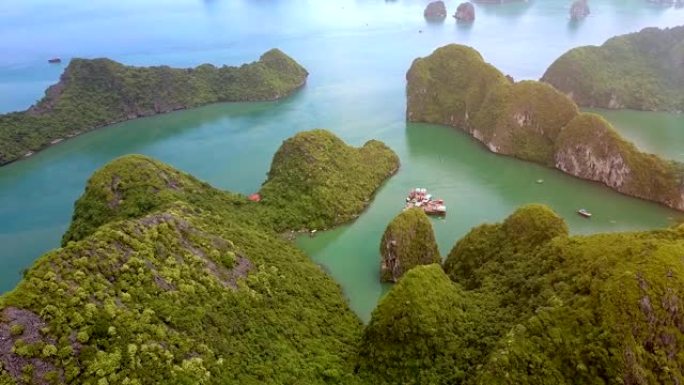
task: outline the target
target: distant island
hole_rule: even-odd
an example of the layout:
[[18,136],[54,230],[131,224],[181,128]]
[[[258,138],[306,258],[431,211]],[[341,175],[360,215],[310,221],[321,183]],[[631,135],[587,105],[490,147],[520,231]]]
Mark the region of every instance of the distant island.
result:
[[624,194],[658,202],[679,210],[684,210],[684,164],[662,159],[655,155],[640,152],[634,145],[622,139],[607,121],[598,115],[579,112],[572,100],[546,83],[531,81],[513,82],[484,60],[476,50],[462,45],[450,45],[438,49],[428,57],[415,60],[407,74],[407,121],[448,125],[464,130],[480,141],[491,151],[550,166],[584,179],[600,182]]
[[195,68],[181,69],[171,68],[167,66],[141,67],[126,66],[108,59],[73,59],[63,73],[58,83],[48,88],[45,97],[26,111],[0,115],[0,166],[32,154],[50,145],[99,127],[141,117],[149,116],[219,102],[256,101],[275,100],[288,95],[305,84],[308,73],[301,65],[279,50],[273,49],[262,55],[258,61],[238,67],[218,67],[206,63]]
[[[318,266],[281,235],[283,231],[298,230],[311,223],[329,227],[360,214],[378,188],[399,166],[396,154],[375,140],[356,150],[325,130],[301,132],[283,143],[276,155],[259,200],[220,190],[154,159],[135,154],[116,159],[94,173],[76,204],[72,223],[60,247],[38,258],[15,289],[0,297],[0,383],[5,384],[283,384],[453,384],[578,383],[670,383],[683,381],[681,345],[684,340],[682,303],[684,292],[684,226],[647,232],[570,237],[564,220],[543,205],[521,207],[501,223],[480,225],[456,243],[444,264],[419,265],[407,271],[379,303],[366,327],[349,308],[340,287]],[[435,242],[430,223],[411,235],[411,242]],[[294,198],[302,202],[287,210],[277,203]],[[356,174],[358,185],[350,190],[347,180]],[[383,165],[367,164],[368,157],[379,157]]]
[[684,26],[670,28],[645,28],[639,32],[618,36],[610,39],[600,46],[586,46],[571,49],[556,60],[547,70],[541,80],[550,84],[573,99],[579,106],[617,109],[624,108],[654,111],[684,111],[684,32]]

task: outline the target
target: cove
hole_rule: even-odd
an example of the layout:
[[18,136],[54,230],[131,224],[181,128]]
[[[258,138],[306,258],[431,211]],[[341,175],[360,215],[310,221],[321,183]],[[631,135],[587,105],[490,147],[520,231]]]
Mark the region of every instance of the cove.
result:
[[[545,202],[564,216],[575,234],[668,226],[679,214],[657,205],[622,196],[598,185],[571,178],[553,170],[489,153],[466,135],[450,128],[405,124],[405,73],[414,58],[426,55],[439,46],[454,42],[475,46],[489,62],[518,79],[538,79],[550,63],[571,46],[600,43],[612,36],[651,26],[671,26],[681,22],[684,10],[651,6],[640,0],[592,0],[592,16],[576,26],[567,22],[567,1],[555,0],[476,6],[477,20],[471,27],[458,26],[449,18],[442,24],[426,24],[422,16],[424,2],[405,0],[390,2],[344,0],[332,3],[325,0],[230,1],[192,0],[143,2],[106,0],[84,6],[64,0],[31,0],[9,5],[0,14],[0,92],[0,112],[24,109],[40,97],[47,86],[57,80],[63,67],[47,65],[47,57],[108,57],[126,64],[188,66],[209,62],[217,65],[250,62],[267,49],[278,47],[300,62],[311,74],[305,88],[279,103],[221,104],[122,123],[69,140],[25,160],[0,169],[0,291],[10,290],[36,258],[57,245],[69,222],[74,204],[91,173],[109,161],[128,152],[153,156],[218,187],[247,194],[257,190],[281,141],[298,131],[321,127],[330,129],[347,142],[357,146],[372,138],[382,140],[395,150],[403,162],[400,171],[378,193],[369,210],[355,222],[312,238],[302,237],[296,242],[340,282],[354,310],[366,321],[383,289],[377,278],[379,263],[378,244],[387,222],[401,210],[403,198],[411,187],[425,187],[447,200],[449,216],[433,221],[442,255],[474,225],[501,220],[522,203]],[[603,112],[626,137],[649,151],[675,158],[683,124],[681,116],[624,111]],[[579,206],[590,209],[596,216],[588,222],[574,213]]]
[[[625,231],[667,226],[684,215],[659,205],[618,194],[600,184],[584,181],[549,168],[492,153],[466,134],[449,127],[421,124],[411,124],[406,127],[406,149],[399,152],[403,163],[399,173],[380,190],[369,210],[354,223],[310,237],[301,235],[296,243],[318,262],[322,264],[343,287],[350,300],[351,307],[367,321],[380,296],[390,285],[379,283],[380,259],[379,246],[385,227],[403,208],[404,198],[412,187],[427,187],[434,196],[445,199],[449,214],[443,219],[433,217],[432,222],[441,254],[445,257],[456,242],[473,227],[486,222],[499,222],[512,213],[516,207],[529,203],[543,203],[549,206],[566,220],[573,234]],[[587,208],[595,215],[589,221],[575,213],[578,208]],[[536,183],[537,179],[544,179],[543,185]]]

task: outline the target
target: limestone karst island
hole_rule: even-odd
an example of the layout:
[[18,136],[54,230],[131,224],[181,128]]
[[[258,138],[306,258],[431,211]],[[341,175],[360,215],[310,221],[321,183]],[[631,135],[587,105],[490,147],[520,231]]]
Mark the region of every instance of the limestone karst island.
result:
[[60,0],[7,0],[0,11],[0,264],[0,385],[254,385],[268,384],[411,385],[684,384],[684,4],[678,0],[383,1],[105,0],[89,3]]

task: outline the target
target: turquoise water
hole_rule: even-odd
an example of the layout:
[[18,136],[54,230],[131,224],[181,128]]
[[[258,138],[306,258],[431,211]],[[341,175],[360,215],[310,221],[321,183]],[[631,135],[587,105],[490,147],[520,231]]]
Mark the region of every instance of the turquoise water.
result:
[[[24,109],[41,96],[45,87],[56,81],[70,57],[110,57],[128,64],[190,66],[206,62],[232,65],[254,60],[268,48],[279,47],[304,65],[311,74],[307,86],[289,98],[273,103],[215,105],[119,124],[62,143],[21,162],[0,168],[0,290],[10,290],[39,255],[57,246],[70,218],[74,200],[80,195],[89,174],[113,158],[130,153],[141,153],[156,157],[224,189],[247,193],[257,190],[265,176],[273,153],[284,139],[301,130],[325,127],[356,146],[374,137],[383,140],[399,154],[403,165],[399,173],[383,187],[368,211],[356,223],[297,242],[341,283],[354,309],[366,320],[383,289],[378,282],[378,242],[386,224],[401,208],[402,199],[410,187],[423,186],[447,200],[450,215],[434,222],[440,249],[445,254],[470,227],[486,221],[498,221],[525,202],[544,202],[568,219],[574,233],[652,228],[669,224],[678,214],[654,204],[622,196],[595,184],[584,182],[538,166],[491,154],[467,136],[449,128],[405,124],[405,73],[412,60],[448,43],[469,44],[481,51],[486,59],[518,79],[538,79],[553,60],[571,46],[600,43],[608,37],[650,26],[671,26],[684,20],[684,11],[651,6],[640,0],[592,1],[592,17],[577,25],[567,23],[567,1],[553,0],[476,7],[477,19],[472,27],[457,26],[450,18],[442,24],[426,24],[421,15],[427,1],[302,0],[166,1],[101,0],[85,4],[63,0],[29,0],[2,5],[0,19],[0,112]],[[663,115],[671,124],[662,123],[661,115],[610,111],[608,119],[626,122],[617,127],[649,151],[677,158],[676,138],[681,138],[682,116]],[[573,213],[580,206],[594,211],[595,217],[588,222]],[[650,128],[647,134],[631,123],[638,116]],[[48,66],[46,59],[60,55],[65,64]],[[541,177],[546,181],[541,186],[533,182]]]

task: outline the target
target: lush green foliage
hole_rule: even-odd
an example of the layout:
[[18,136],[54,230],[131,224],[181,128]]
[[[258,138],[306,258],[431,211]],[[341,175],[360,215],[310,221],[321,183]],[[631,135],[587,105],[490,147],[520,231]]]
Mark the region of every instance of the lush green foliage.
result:
[[684,95],[681,91],[684,86],[684,26],[664,29],[646,28],[639,32],[611,38],[600,47],[588,46],[575,48],[560,56],[547,70],[541,80],[570,95],[580,106],[612,108],[625,108],[645,110],[684,110]]
[[380,253],[382,257],[381,266],[381,281],[390,282],[395,282],[406,272],[418,265],[425,265],[442,262],[430,220],[421,208],[412,208],[402,212],[391,221],[384,232],[380,245]]
[[[635,147],[619,137],[606,121],[597,122],[595,117],[579,112],[572,100],[547,84],[533,81],[510,82],[497,69],[486,63],[475,49],[458,45],[449,45],[438,49],[426,58],[416,59],[407,75],[407,120],[450,125],[465,130],[482,142],[492,151],[555,167],[576,176],[601,182],[623,193],[656,201],[684,211],[684,165],[668,162],[656,156],[639,152]],[[610,134],[599,137],[589,134],[589,130],[597,127]],[[616,167],[625,171],[617,178],[612,171]],[[623,159],[625,164],[615,164],[616,159]],[[613,151],[603,151],[608,147]]]
[[[72,226],[64,238],[64,246],[41,257],[13,291],[0,297],[0,383],[5,384],[321,384],[328,383],[351,384],[676,384],[684,381],[684,313],[681,306],[684,293],[684,225],[658,231],[569,237],[566,223],[545,206],[531,205],[520,208],[502,223],[478,226],[454,246],[444,265],[421,265],[409,270],[381,300],[365,330],[346,305],[339,287],[300,251],[277,235],[285,223],[304,223],[275,220],[283,208],[265,201],[254,203],[241,196],[220,191],[166,165],[142,156],[128,156],[114,161],[93,175],[77,205]],[[302,181],[311,189],[298,191],[316,205],[348,188],[342,183],[330,185],[316,173],[325,168],[329,178],[342,181],[350,170],[333,162],[338,150],[343,160],[347,151],[364,152],[335,144],[337,139],[322,130],[294,137],[304,142],[276,156],[268,183],[276,183],[271,198]],[[435,243],[430,224],[419,209],[401,213],[396,239],[404,235],[433,240],[424,246],[430,251]],[[362,204],[383,179],[355,196]],[[313,143],[313,151],[299,151]],[[390,164],[393,154],[379,164]],[[365,204],[352,205],[361,211]]]
[[490,355],[471,383],[494,384],[675,383],[681,380],[684,358],[675,353],[680,351],[684,338],[681,328],[683,316],[677,307],[684,289],[684,276],[680,260],[684,244],[684,228],[638,233],[596,235],[588,237],[568,237],[566,225],[554,214],[540,207],[528,207],[517,212],[500,225],[487,225],[474,230],[456,245],[445,264],[445,269],[454,281],[479,294],[499,303],[500,312],[494,314],[492,329],[502,337],[490,351]]
[[[45,255],[27,274],[18,287],[2,298],[3,320],[14,308],[30,312],[46,324],[38,330],[13,336],[14,350],[6,359],[19,359],[19,368],[3,359],[6,371],[19,370],[30,363],[43,369],[34,371],[33,384],[50,373],[69,382],[88,384],[218,384],[347,383],[352,370],[348,365],[361,324],[346,305],[339,288],[324,272],[290,244],[227,215],[202,210],[184,203],[177,203],[143,217],[104,225],[88,237]],[[25,329],[35,329],[30,322]]]
[[548,85],[530,81],[512,83],[494,67],[484,61],[478,52],[469,47],[452,44],[435,50],[429,57],[415,60],[407,75],[407,120],[450,125],[464,129],[486,144],[494,151],[550,165],[553,161],[553,144],[562,127],[578,113],[576,106],[568,99]]
[[245,197],[217,190],[193,177],[162,163],[140,155],[130,155],[117,159],[96,172],[89,180],[85,192],[76,203],[72,223],[63,238],[63,243],[84,238],[101,225],[116,219],[132,218],[179,200],[188,202],[199,208],[241,218],[242,222],[278,232],[331,227],[356,217],[363,211],[380,185],[398,169],[399,161],[393,151],[379,141],[370,141],[358,149],[348,146],[330,132],[323,130],[314,130],[300,133],[285,141],[275,155],[269,176],[261,191],[262,201],[258,203],[248,201]]
[[[274,222],[266,199],[259,203],[250,202],[243,196],[222,192],[164,164],[137,154],[115,160],[91,176],[85,192],[76,204],[72,225],[63,238],[64,247],[42,257],[15,290],[2,298],[0,336],[8,338],[2,376],[20,382],[43,383],[72,382],[88,384],[121,383],[125,384],[298,383],[353,383],[352,358],[361,324],[348,308],[337,285],[299,251],[276,235],[283,222]],[[391,172],[368,171],[370,165],[396,164],[396,155],[379,142],[372,142],[357,151],[324,130],[297,135],[299,154],[314,154],[318,157],[305,159],[313,170],[327,170],[325,178],[311,179],[309,185],[310,202],[322,202],[317,190],[338,196],[349,191],[345,183],[326,185],[328,180],[342,180],[341,172],[357,171],[375,177],[373,184],[357,185],[357,194],[347,198],[343,216],[364,208],[369,197]],[[271,191],[273,200],[290,180],[279,175],[296,175],[280,166]],[[285,150],[275,157],[300,172],[302,165]],[[329,165],[336,154],[346,166]],[[307,152],[306,147],[323,143],[328,145]]]
[[267,52],[256,62],[238,67],[216,67],[207,63],[192,69],[176,69],[164,66],[156,67],[131,67],[106,59],[87,60],[83,59],[73,59],[62,76],[60,82],[47,90],[46,95],[38,104],[27,111],[0,115],[0,165],[16,160],[31,151],[38,151],[53,141],[73,136],[98,127],[130,119],[218,102],[270,100],[285,96],[304,84],[308,74],[305,69],[279,50],[274,49]]
[[348,221],[356,217],[365,209],[377,188],[390,176],[396,172],[399,166],[399,160],[395,153],[381,142],[372,140],[357,149],[349,146],[330,132],[318,129],[299,133],[284,142],[274,156],[267,180],[261,188],[262,203],[258,205],[260,217],[268,220],[276,230],[326,229]]
[[381,301],[363,335],[357,365],[362,381],[373,384],[414,383],[449,384],[681,384],[684,372],[684,358],[681,353],[684,342],[684,313],[680,310],[684,290],[684,267],[680,264],[684,250],[684,226],[648,232],[569,237],[566,223],[545,206],[531,205],[520,209],[500,224],[487,224],[474,229],[453,248],[443,268],[454,283],[449,283],[437,265],[418,267],[409,271]]
[[508,253],[523,253],[558,236],[567,236],[568,232],[567,226],[562,219],[545,206],[533,204],[521,207],[501,224],[492,225],[486,224],[476,227],[456,244],[449,254],[444,264],[444,268],[451,279],[462,284],[467,290],[481,288],[492,274],[503,274],[510,268],[509,263],[517,263]]
[[438,265],[419,266],[407,272],[381,301],[373,313],[371,321],[364,331],[356,370],[365,384],[455,384],[464,382],[469,365],[480,355],[480,342],[473,331],[481,314],[476,304],[465,298],[458,286],[453,284]]

